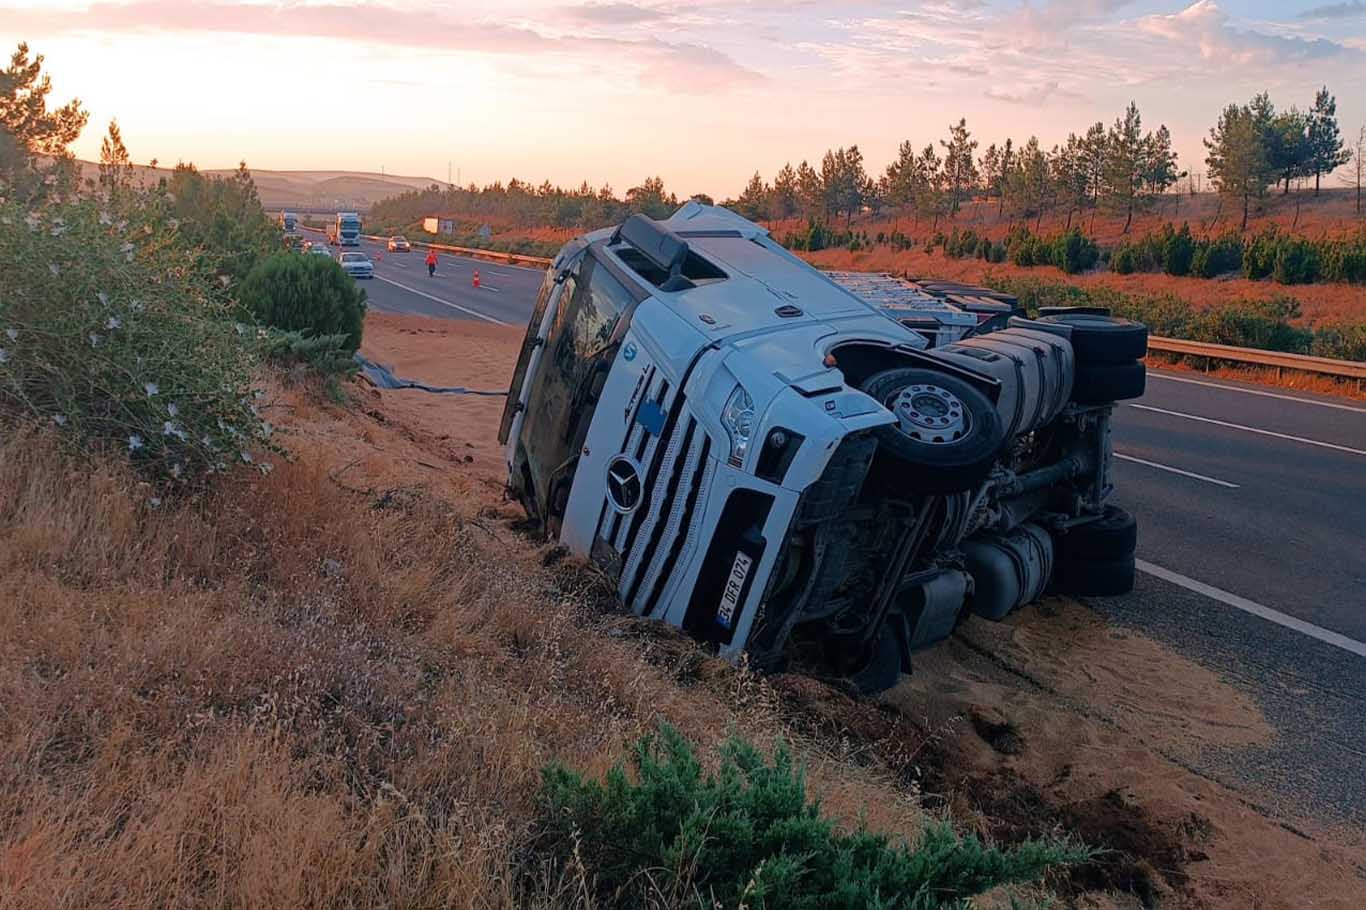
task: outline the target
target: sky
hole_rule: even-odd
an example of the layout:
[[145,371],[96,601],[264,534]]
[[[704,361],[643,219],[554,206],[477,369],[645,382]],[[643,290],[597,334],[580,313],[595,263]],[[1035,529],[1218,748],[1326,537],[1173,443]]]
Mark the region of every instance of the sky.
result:
[[829,147],[857,144],[876,175],[906,139],[917,147],[946,136],[950,123],[963,116],[981,145],[1037,135],[1046,148],[1099,120],[1111,123],[1133,99],[1147,128],[1170,127],[1183,170],[1204,171],[1202,140],[1224,105],[1267,90],[1278,107],[1309,107],[1320,84],[1336,93],[1343,132],[1353,137],[1366,120],[1366,0],[1174,0],[929,0],[787,0],[505,0],[495,3],[441,0],[0,0],[0,46],[24,41],[47,58],[57,103],[79,96],[92,120],[74,151],[93,160],[109,118],[117,118],[134,161],[191,161],[204,168],[233,166],[241,159],[261,169],[347,169],[444,178],[483,184],[515,176],[536,182],[609,184],[619,193],[656,173],[678,194],[735,195],[756,169],[769,179],[785,161],[818,160]]

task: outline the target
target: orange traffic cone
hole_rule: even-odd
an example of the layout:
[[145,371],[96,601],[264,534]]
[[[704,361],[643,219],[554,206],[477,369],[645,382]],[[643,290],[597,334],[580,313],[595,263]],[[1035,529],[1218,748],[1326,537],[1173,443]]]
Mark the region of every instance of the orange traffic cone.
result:
[[472,286],[476,288],[480,287],[480,278],[478,270],[474,270],[472,278]]

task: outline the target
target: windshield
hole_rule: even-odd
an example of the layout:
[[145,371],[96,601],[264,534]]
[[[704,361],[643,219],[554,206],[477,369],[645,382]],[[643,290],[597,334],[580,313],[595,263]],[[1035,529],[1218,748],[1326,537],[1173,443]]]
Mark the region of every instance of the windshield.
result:
[[341,262],[364,262],[368,261],[365,255],[360,253],[344,253],[341,257]]
[[542,501],[543,515],[557,511],[553,486],[566,478],[589,427],[597,400],[625,327],[621,317],[630,311],[635,302],[629,291],[590,255],[585,257],[577,272],[566,280],[559,308],[548,334],[544,355],[527,402],[527,413],[538,417],[526,421],[521,432],[536,497]]

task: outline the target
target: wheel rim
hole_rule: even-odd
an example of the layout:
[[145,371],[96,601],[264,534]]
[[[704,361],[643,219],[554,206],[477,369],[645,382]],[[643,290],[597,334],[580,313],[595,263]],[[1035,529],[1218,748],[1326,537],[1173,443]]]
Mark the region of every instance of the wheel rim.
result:
[[891,403],[891,408],[897,419],[899,431],[908,437],[929,445],[946,445],[958,442],[968,434],[972,425],[970,412],[955,394],[939,386],[930,384],[915,384],[900,390]]

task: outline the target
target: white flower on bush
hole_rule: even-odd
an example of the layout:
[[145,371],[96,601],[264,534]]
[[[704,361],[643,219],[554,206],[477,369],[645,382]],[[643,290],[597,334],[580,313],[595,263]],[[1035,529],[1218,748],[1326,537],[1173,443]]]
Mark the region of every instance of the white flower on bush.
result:
[[49,269],[50,273],[54,276],[58,276],[60,273],[60,267],[55,263],[49,263]]
[[273,469],[273,464],[266,462],[268,463],[260,463],[257,467],[262,475],[269,475]]
[[144,391],[148,398],[155,397],[159,392],[159,388],[157,384],[153,382],[148,382],[144,384]]
[[107,320],[105,325],[106,329],[113,331],[119,329],[121,326],[121,321],[115,316],[110,316]]
[[128,224],[127,219],[123,220],[120,220],[115,226],[118,231],[122,232],[127,228]]
[[107,307],[109,306],[109,298],[106,293],[101,291],[97,293],[97,298],[102,306]]
[[246,326],[238,321],[234,326],[236,333],[240,336],[244,334],[246,330]]
[[174,402],[168,402],[166,408],[168,415],[175,418],[178,414],[178,405]]
[[12,341],[17,340],[19,334],[17,330],[13,328],[8,328],[5,333],[8,338]]
[[50,235],[54,237],[60,237],[64,234],[66,230],[65,226],[58,225],[50,228]]
[[250,453],[246,451],[241,451],[240,456],[242,461],[247,464],[252,464],[253,459]]
[[269,439],[273,432],[273,425],[267,421],[262,423],[258,431],[259,437],[263,439]]
[[142,301],[134,298],[130,303],[129,307],[132,312],[140,312],[144,309],[144,305]]
[[168,221],[168,225],[172,231],[177,229],[180,223],[178,219],[173,218]]
[[128,447],[130,452],[134,452],[144,447],[144,439],[139,435],[133,434],[128,437]]
[[183,441],[187,438],[186,432],[171,421],[167,421],[163,423],[163,435],[169,436],[173,436]]
[[112,223],[112,219],[110,215],[107,211],[101,211],[98,216],[99,224],[106,227]]
[[88,340],[91,346],[95,347],[99,345],[103,339],[103,337],[95,333],[90,333],[88,336]]
[[218,278],[222,286],[226,288],[230,285],[231,281],[231,277],[227,275],[219,275]]
[[159,508],[162,503],[162,499],[160,497],[152,496],[148,498],[148,502],[151,508]]
[[55,414],[52,418],[53,422],[60,427],[64,427],[67,423],[68,420],[66,416],[62,414]]
[[201,438],[201,444],[207,449],[212,450],[210,451],[217,449],[212,439],[206,435]]
[[172,476],[177,479],[180,479],[183,473],[183,466],[179,463],[172,464],[171,472]]
[[8,351],[4,348],[0,348],[0,365],[8,362],[10,358]]

